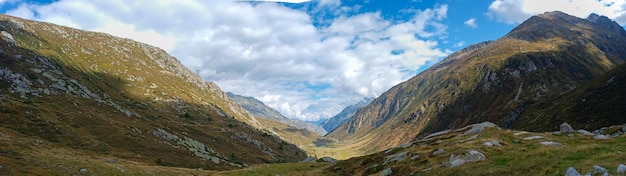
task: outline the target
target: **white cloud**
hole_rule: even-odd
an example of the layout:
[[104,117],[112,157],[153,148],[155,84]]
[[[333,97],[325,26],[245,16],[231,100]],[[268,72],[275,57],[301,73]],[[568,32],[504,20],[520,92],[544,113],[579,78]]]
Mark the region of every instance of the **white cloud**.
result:
[[[215,81],[223,90],[257,98],[289,117],[310,120],[332,116],[346,106],[359,101],[365,96],[370,97],[377,96],[391,87],[413,76],[416,70],[428,62],[435,62],[451,52],[439,49],[435,39],[446,37],[447,26],[440,22],[447,17],[447,5],[413,11],[411,18],[403,21],[386,19],[378,12],[362,13],[349,16],[340,15],[321,27],[313,25],[315,17],[302,10],[292,9],[276,3],[253,3],[229,1],[130,1],[120,0],[98,1],[83,1],[61,0],[48,5],[22,5],[8,14],[61,24],[83,29],[99,31],[133,39],[163,48],[179,59],[192,70],[198,70],[200,75],[208,81]],[[326,8],[343,9],[339,0],[319,0],[317,6]]]
[[472,18],[468,19],[468,20],[464,22],[464,24],[472,28],[476,28],[478,27],[476,23],[476,19],[475,18]]
[[463,41],[461,41],[456,43],[452,46],[457,47],[461,47],[465,45],[465,42]]
[[578,17],[585,18],[590,14],[593,13],[606,16],[617,21],[621,25],[626,25],[626,2],[623,0],[548,0],[495,0],[490,4],[487,15],[499,21],[513,24],[522,22],[531,16],[534,15],[549,11],[561,11]]

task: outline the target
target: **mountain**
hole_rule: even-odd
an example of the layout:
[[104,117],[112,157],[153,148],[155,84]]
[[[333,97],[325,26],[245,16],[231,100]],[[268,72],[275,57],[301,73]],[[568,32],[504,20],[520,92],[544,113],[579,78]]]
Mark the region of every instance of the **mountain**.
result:
[[327,119],[323,118],[321,118],[315,121],[304,121],[315,125],[321,126],[320,125],[324,123]]
[[216,84],[204,81],[163,50],[141,43],[104,34],[79,30],[48,23],[32,21],[0,14],[0,137],[2,141],[0,145],[0,175],[14,175],[18,173],[29,173],[35,175],[78,175],[79,167],[98,167],[101,163],[87,162],[94,158],[106,158],[141,165],[157,165],[220,170],[244,167],[250,164],[298,161],[306,157],[305,151],[276,137],[263,133],[261,124],[242,107],[230,99]]
[[[358,142],[364,144],[359,149],[365,154],[374,152],[416,139],[436,131],[459,128],[469,124],[490,121],[506,128],[522,128],[537,131],[554,128],[558,120],[547,119],[555,116],[545,116],[532,122],[528,120],[518,120],[521,113],[526,112],[535,104],[548,101],[567,93],[623,64],[626,57],[626,39],[623,28],[615,28],[616,23],[605,17],[590,16],[589,20],[579,18],[560,12],[547,12],[530,18],[499,39],[473,45],[452,54],[439,63],[410,79],[393,87],[369,104],[361,109],[349,120],[326,136],[343,141]],[[600,122],[588,125],[584,128],[596,128],[613,125],[617,121],[601,120],[606,116],[590,116],[588,120]],[[617,122],[623,123],[623,118]]]
[[239,104],[245,109],[249,111],[252,115],[258,118],[261,118],[279,122],[293,127],[299,129],[303,129],[311,131],[316,133],[320,135],[323,135],[327,133],[325,130],[318,126],[307,122],[295,119],[289,119],[278,112],[274,109],[266,105],[260,101],[252,97],[247,97],[239,95],[234,94],[230,92],[226,94],[233,100]]
[[321,126],[327,131],[331,131],[338,127],[343,123],[349,119],[353,115],[362,107],[366,105],[371,102],[374,98],[364,98],[364,99],[355,104],[351,105],[348,106],[341,111],[341,112],[334,116],[326,120],[321,124],[319,125]]

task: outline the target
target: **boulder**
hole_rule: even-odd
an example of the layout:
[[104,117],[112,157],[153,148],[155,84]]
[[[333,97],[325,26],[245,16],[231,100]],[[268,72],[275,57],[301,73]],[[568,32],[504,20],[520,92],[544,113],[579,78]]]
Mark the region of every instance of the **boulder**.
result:
[[336,159],[329,157],[323,157],[319,159],[324,162],[334,163],[337,163],[338,161]]
[[89,171],[85,168],[82,168],[78,171],[81,172],[87,172]]
[[590,132],[583,129],[580,129],[576,131],[580,133],[581,133],[581,134],[589,136],[593,136],[594,134]]
[[446,152],[444,149],[438,148],[440,149],[435,150],[432,154],[436,156],[437,155],[438,155],[442,154]]
[[564,123],[560,125],[560,132],[563,133],[569,133],[574,132],[574,129],[566,122],[564,122]]
[[489,147],[494,147],[492,146],[500,147],[502,146],[499,141],[495,140],[491,140],[491,141],[484,142],[483,145]]
[[493,123],[489,122],[482,122],[484,123],[474,124],[472,125],[473,127],[461,135],[460,136],[470,135],[479,133],[485,129],[487,127],[497,127],[497,125]]
[[543,141],[545,142],[540,142],[541,145],[550,146],[560,146],[561,144],[557,142],[549,141]]
[[388,176],[392,175],[393,172],[392,172],[391,168],[387,168],[385,169],[378,175],[383,176]]
[[596,165],[594,166],[593,167],[593,171],[594,175],[606,173],[609,171],[607,169],[597,165]]
[[619,164],[617,168],[617,174],[626,174],[626,165],[622,164]]
[[486,156],[482,153],[476,150],[472,150],[474,149],[470,150],[461,157],[462,156],[451,155],[448,161],[450,163],[450,167],[456,167],[461,165],[467,162],[481,161],[486,160]]
[[581,174],[577,172],[577,170],[575,168],[571,167],[569,167],[566,172],[565,175],[566,176],[581,176]]
[[381,165],[385,165],[391,162],[400,162],[406,159],[407,157],[408,151],[404,151],[406,152],[402,152],[395,154],[387,156],[385,162]]
[[465,163],[466,161],[463,159],[456,159],[450,163],[450,167],[456,167],[461,165]]
[[595,136],[594,135],[594,139],[598,140],[602,140],[611,139],[611,137],[606,135],[600,134],[599,134]]
[[545,137],[542,136],[530,136],[522,139],[527,140],[541,139]]

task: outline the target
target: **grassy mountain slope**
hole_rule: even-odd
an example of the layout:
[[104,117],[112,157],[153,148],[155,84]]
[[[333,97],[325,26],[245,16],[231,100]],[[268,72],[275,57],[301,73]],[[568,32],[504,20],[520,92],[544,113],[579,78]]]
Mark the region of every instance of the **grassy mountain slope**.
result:
[[106,34],[83,31],[51,24],[32,21],[0,15],[0,93],[0,126],[3,138],[31,138],[35,143],[1,143],[0,163],[10,175],[25,172],[20,168],[41,168],[31,174],[43,174],[49,172],[68,172],[40,155],[28,155],[41,148],[33,145],[44,144],[48,148],[66,151],[77,151],[93,156],[108,157],[151,165],[160,165],[212,169],[234,169],[249,164],[294,161],[300,160],[306,155],[302,150],[275,137],[264,134],[258,121],[240,106],[231,100],[213,83],[205,82],[186,68],[178,61],[160,49],[130,40],[118,38]]
[[[519,114],[530,105],[548,100],[568,92],[589,80],[597,77],[622,64],[626,56],[626,36],[615,30],[606,26],[559,12],[548,12],[541,15],[532,17],[498,40],[476,44],[468,47],[451,55],[436,65],[405,82],[393,87],[365,107],[360,109],[352,118],[327,136],[346,142],[366,142],[365,147],[358,149],[365,154],[378,151],[413,140],[435,131],[458,128],[473,123],[491,121],[506,128],[522,126],[532,129],[545,129],[545,123],[525,123],[516,121]],[[611,124],[598,124],[588,128],[595,128]]]
[[[564,175],[569,167],[573,167],[581,173],[594,173],[594,165],[606,168],[610,174],[616,174],[616,169],[619,164],[624,164],[623,158],[626,156],[623,152],[623,147],[626,143],[626,135],[622,135],[608,139],[597,139],[592,135],[588,135],[578,132],[556,135],[552,133],[536,133],[503,129],[499,127],[485,127],[481,130],[472,131],[478,128],[474,125],[455,130],[447,131],[397,147],[365,156],[349,159],[328,167],[324,170],[323,175],[381,175],[386,170],[391,171],[392,175]],[[467,157],[471,151],[480,153]],[[455,161],[455,158],[462,158],[467,161]],[[625,126],[614,126],[620,129]]]

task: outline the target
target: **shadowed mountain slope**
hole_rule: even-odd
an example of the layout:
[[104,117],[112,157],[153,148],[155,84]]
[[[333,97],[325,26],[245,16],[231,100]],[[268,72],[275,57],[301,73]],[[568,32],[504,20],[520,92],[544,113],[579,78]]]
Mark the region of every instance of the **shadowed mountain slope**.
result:
[[[243,167],[249,164],[294,161],[302,160],[306,155],[302,150],[273,136],[264,135],[258,121],[240,106],[228,98],[216,84],[204,81],[185,67],[177,60],[162,50],[145,44],[100,33],[83,31],[56,25],[0,15],[0,125],[3,141],[0,147],[0,162],[4,168],[0,171],[0,175],[21,173],[42,174],[59,173],[69,174],[80,171],[77,165],[61,167],[42,156],[57,156],[53,153],[44,153],[53,150],[73,151],[90,156],[117,158],[145,164],[222,170]],[[19,138],[28,138],[35,142],[8,142]],[[66,161],[60,157],[57,162]],[[82,163],[88,166],[96,163]]]

